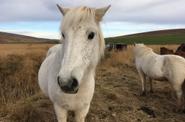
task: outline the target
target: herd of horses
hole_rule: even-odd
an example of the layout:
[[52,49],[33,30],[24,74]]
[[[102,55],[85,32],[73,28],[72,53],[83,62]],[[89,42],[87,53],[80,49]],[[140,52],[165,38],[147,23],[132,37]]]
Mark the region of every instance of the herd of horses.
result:
[[171,49],[169,49],[165,47],[161,47],[160,50],[160,54],[163,55],[169,54],[173,54],[181,56],[185,58],[185,43],[182,44],[177,48],[175,52]]
[[[95,71],[98,63],[103,55],[104,55],[105,43],[100,26],[100,22],[110,6],[105,7],[96,9],[94,8],[83,7],[71,8],[65,8],[59,5],[56,5],[59,9],[63,16],[63,20],[61,26],[61,40],[62,44],[56,45],[50,48],[45,59],[41,65],[39,70],[38,77],[39,85],[44,94],[49,97],[52,102],[53,103],[58,122],[67,122],[68,111],[74,111],[75,117],[76,122],[84,122],[90,107],[91,101],[93,97],[95,85]],[[171,55],[159,55],[153,52],[151,48],[149,48],[143,44],[136,44],[133,49],[135,60],[137,70],[141,79],[142,87],[142,94],[146,94],[146,78],[148,78],[150,82],[151,91],[152,93],[152,79],[159,80],[168,80],[171,84],[176,92],[177,98],[177,104],[178,110],[183,110],[183,92],[182,85],[185,79],[185,59],[179,56]]]
[[108,44],[107,43],[106,48],[108,51],[114,51],[112,50],[117,51],[122,51],[127,49],[127,44],[117,43],[110,43],[112,44]]

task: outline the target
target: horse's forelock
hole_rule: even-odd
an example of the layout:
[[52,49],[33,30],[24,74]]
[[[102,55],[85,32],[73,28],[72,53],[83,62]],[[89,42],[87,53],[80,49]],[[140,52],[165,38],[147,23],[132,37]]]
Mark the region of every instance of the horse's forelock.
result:
[[66,20],[65,23],[66,24],[78,25],[79,23],[84,21],[85,22],[91,20],[95,18],[95,9],[90,8],[86,7],[80,7],[71,9],[70,10],[66,15],[64,18]]

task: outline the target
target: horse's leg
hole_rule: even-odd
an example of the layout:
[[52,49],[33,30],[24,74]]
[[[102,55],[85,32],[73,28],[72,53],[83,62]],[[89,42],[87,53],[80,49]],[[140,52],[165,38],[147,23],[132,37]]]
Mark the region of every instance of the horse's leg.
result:
[[150,93],[153,93],[153,87],[152,82],[152,78],[149,77],[150,89]]
[[182,89],[183,93],[182,97],[182,101],[184,112],[185,110],[185,79],[184,82],[182,84]]
[[146,94],[146,77],[144,73],[140,70],[138,70],[139,75],[141,79],[142,91],[141,96],[145,96]]
[[177,111],[179,111],[183,110],[183,108],[182,103],[183,105],[182,100],[182,94],[183,96],[182,85],[180,84],[174,84],[173,87],[176,93],[177,99]]
[[85,122],[85,119],[87,114],[89,110],[90,105],[89,105],[84,108],[80,110],[75,111],[75,118],[76,122]]
[[67,110],[64,109],[56,104],[54,104],[54,107],[57,118],[58,122],[67,122]]

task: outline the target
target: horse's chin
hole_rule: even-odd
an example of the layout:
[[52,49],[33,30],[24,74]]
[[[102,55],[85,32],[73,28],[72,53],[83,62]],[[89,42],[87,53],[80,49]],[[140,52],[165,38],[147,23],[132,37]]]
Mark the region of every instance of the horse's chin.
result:
[[78,91],[63,91],[64,93],[69,94],[77,94]]
[[62,89],[62,93],[63,92],[67,94],[77,94],[78,93],[78,89],[74,90],[68,90]]

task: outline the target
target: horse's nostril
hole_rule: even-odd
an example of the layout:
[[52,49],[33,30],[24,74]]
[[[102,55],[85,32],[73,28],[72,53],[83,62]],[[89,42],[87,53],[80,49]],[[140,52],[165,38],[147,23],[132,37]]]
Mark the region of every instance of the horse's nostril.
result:
[[69,80],[67,82],[67,79],[65,83],[62,78],[59,76],[58,75],[57,80],[58,84],[62,91],[66,93],[77,93],[78,89],[78,82],[76,78],[72,78]]
[[71,84],[72,88],[76,88],[78,86],[78,82],[76,78],[72,78],[72,86]]
[[59,75],[57,78],[58,85],[61,86],[61,83]]
[[58,75],[57,80],[58,83],[60,78],[60,77]]

